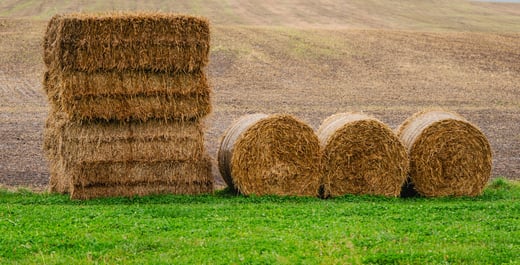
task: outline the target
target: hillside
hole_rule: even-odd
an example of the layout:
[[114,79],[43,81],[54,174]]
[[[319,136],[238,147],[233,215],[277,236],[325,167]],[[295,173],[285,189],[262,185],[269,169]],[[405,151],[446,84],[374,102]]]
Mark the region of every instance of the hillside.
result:
[[214,112],[208,120],[207,146],[214,157],[219,137],[234,119],[248,112],[289,112],[317,127],[322,120],[332,113],[343,111],[365,111],[376,116],[394,128],[408,116],[421,109],[440,107],[459,112],[480,127],[489,138],[495,153],[493,175],[516,179],[520,178],[520,66],[520,4],[497,4],[462,1],[430,1],[408,0],[386,5],[379,1],[350,1],[347,5],[340,1],[265,1],[258,3],[251,1],[152,1],[128,4],[124,1],[92,1],[85,5],[59,0],[36,4],[31,1],[3,0],[0,5],[0,146],[5,151],[0,154],[0,184],[44,187],[49,176],[40,150],[43,124],[47,113],[47,104],[40,85],[43,68],[40,44],[47,21],[55,12],[133,10],[156,10],[198,14],[209,17],[213,24],[211,59],[208,71],[214,92]]
[[22,0],[4,0],[0,5],[0,17],[13,18],[49,19],[54,13],[69,12],[90,12],[124,10],[142,10],[187,13],[202,15],[208,17],[216,25],[234,25],[279,26],[285,27],[329,29],[362,28],[385,29],[401,29],[425,31],[520,31],[520,9],[514,4],[483,3],[475,1],[453,0],[439,0],[431,1],[409,0],[398,1],[354,0],[348,1],[326,0],[316,1],[296,0],[276,1],[270,0],[264,1],[242,0],[221,1],[217,0],[201,1],[182,0],[178,1],[168,1],[154,0],[150,1],[96,0],[87,2],[55,0],[42,2]]

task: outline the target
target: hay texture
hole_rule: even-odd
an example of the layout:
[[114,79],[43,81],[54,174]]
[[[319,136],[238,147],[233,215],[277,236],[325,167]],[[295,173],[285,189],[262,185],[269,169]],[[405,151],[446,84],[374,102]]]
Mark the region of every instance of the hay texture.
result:
[[444,196],[475,196],[480,195],[490,177],[492,165],[492,153],[490,145],[484,134],[480,130],[458,114],[442,111],[424,111],[416,114],[405,121],[398,129],[398,135],[407,149],[410,159],[410,181],[415,190],[421,195],[429,197]]
[[320,183],[320,157],[318,140],[312,129],[307,125],[289,115],[277,115],[253,114],[242,117],[229,127],[222,139],[218,153],[219,169],[224,179],[229,186],[242,194],[272,195],[318,196]]
[[44,79],[44,86],[48,96],[52,98],[61,97],[61,101],[68,102],[82,97],[103,96],[155,96],[160,94],[165,95],[177,96],[203,94],[208,94],[210,90],[207,78],[205,72],[201,71],[190,73],[159,73],[136,71],[112,72],[98,72],[92,73],[78,72],[46,71]]
[[65,172],[65,162],[61,154],[61,149],[62,145],[60,133],[56,128],[61,126],[62,128],[64,119],[59,113],[51,112],[46,121],[43,136],[43,151],[48,163],[50,176],[49,179],[49,191],[59,193],[69,193],[70,181]]
[[[163,92],[159,91],[161,88],[146,87],[134,88],[135,94],[131,91],[121,92],[122,88],[118,91],[106,93],[103,88],[87,90],[77,88],[66,87],[68,83],[50,74],[45,74],[43,86],[48,96],[50,102],[55,111],[64,113],[68,120],[77,121],[100,119],[107,120],[136,120],[145,121],[149,119],[164,119],[187,120],[202,118],[211,112],[211,100],[210,95],[211,91],[207,87],[207,83],[201,84],[203,88],[194,88],[195,91],[187,93],[178,93],[167,88],[162,88]],[[111,81],[107,75],[105,82],[95,83],[100,85],[104,83],[107,85],[118,81]],[[130,88],[133,83],[129,83],[125,87]],[[146,89],[155,90],[158,92],[145,91]],[[121,85],[127,81],[119,81]],[[102,93],[95,94],[97,91]],[[207,82],[205,79],[201,82]],[[189,88],[185,88],[184,92]]]
[[[69,122],[61,112],[52,112],[47,120],[44,135],[44,151],[49,161],[50,171],[50,192],[71,193],[72,198],[82,199],[111,196],[127,196],[151,194],[166,192],[172,193],[197,194],[211,192],[213,188],[213,178],[211,174],[211,163],[204,150],[203,125],[199,122],[180,122],[160,120],[152,120],[145,122],[100,121],[92,122]],[[108,191],[104,195],[101,191]]]
[[146,122],[106,122],[102,121],[90,122],[69,122],[62,116],[54,119],[54,123],[50,127],[50,132],[55,142],[59,142],[60,149],[58,154],[75,163],[118,162],[138,161],[143,162],[196,160],[204,155],[204,136],[202,124],[195,122],[172,122],[161,120],[153,120]]
[[72,180],[75,187],[108,186],[121,185],[134,185],[155,183],[171,185],[170,184],[199,182],[203,181],[208,183],[212,181],[211,168],[211,161],[207,155],[197,160],[178,161],[142,162],[111,162],[105,163],[101,162],[87,163],[79,163],[75,164],[71,171]]
[[71,193],[71,198],[84,199],[100,197],[145,195],[162,193],[197,194],[213,191],[213,179],[211,173],[211,163],[204,150],[204,133],[201,119],[211,112],[210,89],[204,69],[208,62],[210,34],[208,20],[199,17],[154,13],[107,13],[103,14],[74,14],[54,16],[49,22],[43,42],[45,69],[43,86],[51,106],[51,113],[47,121],[44,136],[44,152],[49,160],[51,192]]
[[199,160],[179,162],[171,161],[152,163],[129,162],[125,163],[97,163],[85,164],[87,163],[73,165],[70,171],[72,181],[71,188],[71,198],[76,199],[89,199],[103,197],[109,197],[122,196],[126,197],[150,195],[155,194],[198,194],[211,193],[214,188],[213,177],[211,173],[211,161],[207,156]]
[[200,70],[208,64],[208,58],[210,37],[209,22],[203,18],[190,16],[158,13],[106,13],[102,14],[78,14],[56,15],[49,22],[43,43],[44,53],[44,61],[49,69],[64,71],[82,71],[82,72],[139,70],[169,72],[188,72]]
[[329,117],[322,123],[318,131],[318,136],[322,150],[323,181],[325,197],[349,194],[365,194],[391,196],[395,197],[399,195],[407,176],[409,162],[406,150],[398,138],[389,127],[373,117],[360,113],[340,113]]
[[78,187],[73,190],[71,194],[71,199],[85,200],[98,198],[115,197],[127,197],[142,196],[164,194],[188,194],[192,195],[207,194],[213,192],[213,186],[212,182],[197,181],[199,182],[180,182],[172,184],[159,183],[132,185],[99,186],[85,187]]
[[209,94],[175,95],[167,95],[145,96],[140,95],[128,97],[126,96],[102,97],[80,97],[72,101],[66,102],[62,101],[52,106],[59,106],[57,110],[66,113],[67,118],[72,121],[79,121],[100,119],[104,120],[145,121],[152,119],[177,120],[190,120],[203,118],[211,112],[211,102]]

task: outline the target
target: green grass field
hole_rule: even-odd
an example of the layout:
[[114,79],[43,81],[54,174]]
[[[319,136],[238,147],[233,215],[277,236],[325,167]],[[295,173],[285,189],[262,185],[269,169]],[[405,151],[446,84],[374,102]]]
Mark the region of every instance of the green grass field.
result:
[[[229,0],[69,1],[1,0],[0,5],[0,140],[0,264],[328,264],[520,264],[520,151],[520,59],[520,5],[461,0],[346,1],[334,0],[310,1],[294,0],[278,1]],[[234,196],[222,191],[206,196],[157,196],[127,199],[104,199],[82,202],[69,200],[68,196],[2,189],[3,185],[44,189],[48,182],[48,166],[42,154],[42,130],[49,106],[41,86],[44,70],[41,43],[48,20],[56,13],[102,11],[139,10],[187,13],[207,17],[212,23],[212,45],[208,76],[213,88],[213,115],[208,117],[206,138],[209,154],[216,154],[220,137],[236,117],[255,112],[293,114],[317,128],[322,120],[335,112],[364,111],[395,127],[419,109],[442,108],[460,113],[483,130],[494,148],[494,176],[504,176],[518,181],[495,180],[481,197],[473,198],[410,199],[350,196],[333,199]]]
[[520,183],[498,179],[490,185],[482,196],[475,198],[415,198],[411,199],[351,196],[328,200],[310,198],[233,196],[221,191],[214,195],[200,196],[157,196],[127,199],[122,198],[87,201],[72,201],[62,195],[40,194],[24,191],[0,191],[0,264],[158,264],[360,264],[520,264]]

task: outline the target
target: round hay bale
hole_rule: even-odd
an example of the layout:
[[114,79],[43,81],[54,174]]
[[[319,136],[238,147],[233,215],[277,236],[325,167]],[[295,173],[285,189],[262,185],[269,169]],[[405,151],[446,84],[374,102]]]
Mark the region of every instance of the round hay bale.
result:
[[228,186],[244,195],[282,195],[305,196],[317,196],[320,184],[320,153],[318,140],[312,128],[289,115],[277,115],[254,114],[243,116],[231,126],[223,136],[218,153],[219,169]]
[[490,178],[492,165],[492,153],[490,145],[484,134],[480,130],[458,114],[442,111],[425,111],[417,113],[405,121],[398,129],[398,136],[406,147],[410,157],[410,179],[411,185],[420,195],[429,197],[444,196],[476,196],[480,194]]
[[323,169],[324,196],[339,196],[347,194],[365,194],[391,196],[395,197],[399,195],[407,176],[409,162],[405,148],[391,129],[386,125],[374,118],[361,113],[339,113],[331,116],[324,121],[318,131],[318,137],[322,147],[323,159],[322,163]]

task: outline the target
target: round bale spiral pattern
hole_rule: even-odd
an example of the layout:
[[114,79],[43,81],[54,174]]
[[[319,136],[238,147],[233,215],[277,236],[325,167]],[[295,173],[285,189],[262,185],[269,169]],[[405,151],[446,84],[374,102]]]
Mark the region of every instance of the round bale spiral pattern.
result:
[[313,131],[309,126],[289,115],[276,115],[254,114],[245,116],[236,121],[227,131],[222,140],[218,154],[219,168],[224,179],[229,186],[244,195],[282,195],[305,196],[317,196],[320,185],[320,153],[318,140]]
[[410,179],[411,185],[420,195],[428,197],[447,196],[476,196],[481,194],[490,177],[492,165],[492,153],[490,145],[484,134],[477,128],[461,116],[457,114],[443,111],[424,111],[416,114],[405,121],[398,129],[398,135],[406,147],[410,157]]
[[323,178],[325,197],[332,196],[339,196],[347,194],[365,194],[391,196],[395,197],[400,194],[401,188],[407,177],[408,165],[408,158],[405,148],[390,128],[378,120],[374,118],[361,113],[340,113],[329,117],[323,122],[318,131],[318,135],[323,152]]

